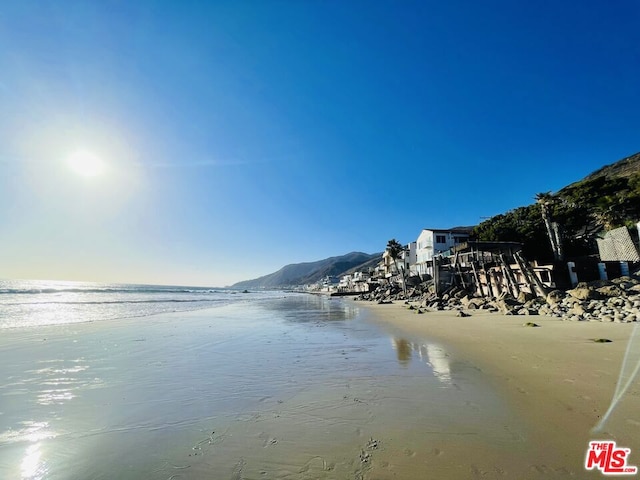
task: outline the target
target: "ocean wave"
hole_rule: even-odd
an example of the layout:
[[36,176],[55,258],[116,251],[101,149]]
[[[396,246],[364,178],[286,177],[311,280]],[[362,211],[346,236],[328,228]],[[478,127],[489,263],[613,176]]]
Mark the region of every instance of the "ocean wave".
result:
[[153,300],[116,300],[94,301],[54,301],[32,302],[13,302],[3,303],[3,305],[13,306],[20,305],[53,305],[57,304],[70,305],[90,305],[113,304],[142,304],[149,303],[153,304],[158,303],[193,303],[202,302],[213,303],[222,301],[222,299],[157,299]]
[[163,293],[181,293],[204,294],[220,294],[231,293],[231,291],[218,290],[212,289],[195,289],[173,288],[123,288],[119,287],[89,288],[81,288],[75,287],[72,288],[0,288],[0,295],[21,294],[27,295],[32,294],[70,293],[130,293],[134,294]]

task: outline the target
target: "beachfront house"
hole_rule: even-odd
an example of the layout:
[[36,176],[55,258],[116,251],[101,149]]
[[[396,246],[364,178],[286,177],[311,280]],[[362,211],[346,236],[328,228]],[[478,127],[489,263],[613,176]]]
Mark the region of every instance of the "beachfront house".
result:
[[382,256],[382,261],[383,277],[388,279],[393,276],[399,273],[398,268],[395,261],[392,257],[388,250],[385,250]]
[[401,270],[404,270],[404,274],[408,276],[416,273],[415,266],[416,268],[416,258],[417,242],[411,242],[405,246],[404,249],[397,260],[392,259],[388,251],[384,251],[382,259],[382,263],[385,279],[402,273]]
[[348,292],[353,291],[353,277],[350,273],[341,277],[338,284],[338,292]]
[[416,258],[414,270],[418,275],[433,275],[433,257],[441,254],[449,250],[455,246],[465,242],[469,239],[473,227],[458,227],[447,230],[435,229],[423,229],[420,234],[416,242]]

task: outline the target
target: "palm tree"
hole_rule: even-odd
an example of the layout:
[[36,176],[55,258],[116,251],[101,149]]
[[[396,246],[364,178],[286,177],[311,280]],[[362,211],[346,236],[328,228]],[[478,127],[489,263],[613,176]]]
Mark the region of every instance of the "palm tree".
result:
[[405,272],[404,267],[398,268],[398,260],[403,258],[403,253],[405,252],[405,248],[396,239],[392,239],[388,241],[386,249],[389,256],[394,262],[397,271],[401,274],[403,291],[406,297],[406,291]]
[[563,258],[562,245],[557,223],[551,221],[550,208],[556,201],[550,192],[542,192],[535,195],[535,199],[540,206],[542,218],[544,222],[551,245],[552,250],[555,260],[562,260]]

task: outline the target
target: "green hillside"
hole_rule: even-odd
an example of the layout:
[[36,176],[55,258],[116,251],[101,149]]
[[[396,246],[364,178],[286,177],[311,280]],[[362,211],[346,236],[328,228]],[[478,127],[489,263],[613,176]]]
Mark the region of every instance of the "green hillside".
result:
[[[548,193],[547,206],[550,218],[558,224],[564,245],[565,257],[574,257],[597,253],[596,237],[604,231],[625,225],[633,230],[640,219],[640,152],[600,169],[584,178],[563,188],[554,194]],[[524,253],[527,258],[548,259],[553,258],[539,202],[492,217],[480,224],[474,230],[474,235],[478,240],[493,241],[516,241],[524,243]]]

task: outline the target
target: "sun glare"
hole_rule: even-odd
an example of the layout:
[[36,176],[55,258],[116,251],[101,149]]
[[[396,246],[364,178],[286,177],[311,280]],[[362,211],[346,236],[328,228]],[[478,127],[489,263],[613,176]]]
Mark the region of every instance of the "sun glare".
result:
[[72,170],[79,175],[86,177],[93,177],[99,175],[105,171],[105,164],[101,158],[94,153],[84,150],[74,152],[74,153],[68,157],[67,163]]

